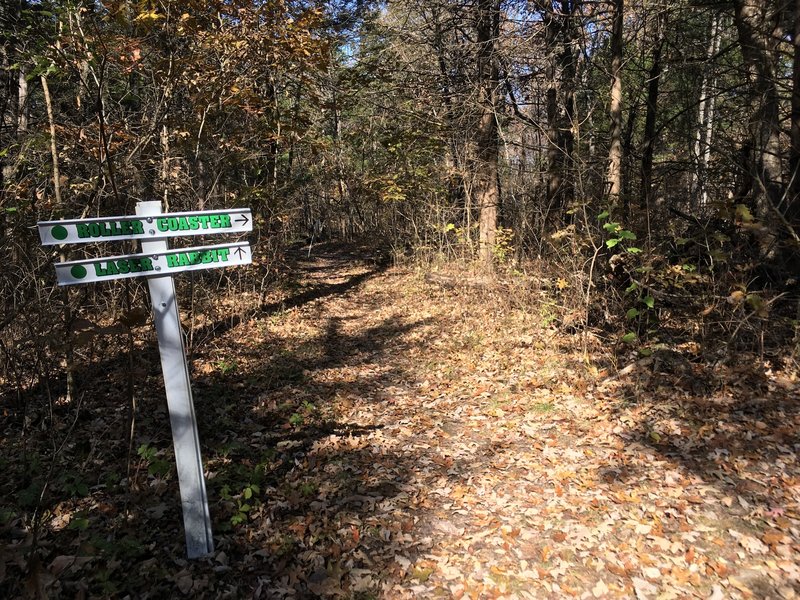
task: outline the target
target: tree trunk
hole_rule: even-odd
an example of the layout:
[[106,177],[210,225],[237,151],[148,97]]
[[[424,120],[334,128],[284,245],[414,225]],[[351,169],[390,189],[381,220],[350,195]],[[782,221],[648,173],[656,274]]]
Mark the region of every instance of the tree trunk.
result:
[[776,64],[778,59],[776,30],[779,26],[779,14],[768,0],[734,0],[735,20],[744,62],[750,82],[752,96],[749,126],[754,162],[751,166],[760,189],[756,191],[757,199],[755,207],[759,217],[770,223],[774,210],[780,209],[784,194],[784,184],[782,178],[782,153],[780,141],[779,96],[776,81]]
[[447,185],[447,198],[451,206],[457,206],[463,211],[465,207],[465,201],[463,171],[458,152],[458,143],[456,136],[455,116],[453,109],[453,98],[454,94],[445,47],[445,33],[442,27],[440,15],[438,11],[431,17],[434,19],[433,46],[435,50],[438,69],[439,86],[442,104],[444,111],[444,121],[447,133],[447,149],[444,157],[444,161]]
[[59,210],[63,209],[60,187],[60,174],[59,163],[56,139],[56,130],[51,98],[47,79],[43,74],[40,79],[42,85],[49,127],[50,139],[50,147],[53,176],[53,186],[55,203]]
[[[46,75],[41,75],[40,79],[43,91],[50,135],[50,146],[53,176],[53,186],[55,203],[62,215],[64,208],[61,194],[59,161],[56,138],[56,130],[52,102]],[[68,286],[61,289],[63,304],[63,313],[65,332],[66,402],[71,404],[75,398],[74,357],[74,351],[71,332],[73,320]],[[60,253],[60,262],[65,262],[67,258],[66,251],[62,249]]]
[[708,190],[705,179],[710,158],[714,116],[716,107],[716,96],[709,91],[715,87],[716,78],[709,73],[711,69],[711,62],[718,52],[720,46],[722,29],[719,14],[715,14],[712,19],[710,38],[707,54],[707,65],[704,70],[700,93],[697,128],[694,149],[694,157],[696,161],[696,167],[692,177],[692,183],[690,191],[691,201],[702,209],[708,204]]
[[610,204],[614,208],[619,207],[622,184],[622,99],[623,95],[622,84],[623,32],[624,0],[613,0],[614,11],[611,38],[611,70],[610,117],[611,124],[608,163],[608,192]]
[[[159,176],[163,206],[164,212],[168,212],[170,208],[169,188],[170,184],[170,152],[169,133],[166,125],[163,125],[159,136],[161,155],[161,163]],[[107,155],[105,160],[111,160]]]
[[18,78],[18,125],[17,129],[19,133],[23,133],[27,132],[28,126],[28,87],[27,74],[23,68],[20,68]]
[[790,204],[787,209],[787,219],[796,231],[800,226],[800,0],[794,0],[793,13],[793,41],[794,49],[792,79],[791,121],[790,174],[790,187],[789,198]]
[[662,69],[661,56],[664,42],[663,33],[666,17],[666,13],[662,13],[657,16],[657,38],[653,48],[652,63],[648,76],[648,88],[644,134],[641,165],[641,177],[640,206],[648,207],[652,198],[652,178],[654,147],[656,132],[657,107],[659,94],[659,86]]
[[479,210],[479,255],[484,265],[491,266],[496,240],[497,219],[500,196],[498,181],[499,142],[496,115],[496,98],[499,76],[494,48],[499,32],[500,0],[479,0],[477,6],[477,31],[478,53],[477,60],[479,107],[480,112],[475,134],[476,140],[475,197]]
[[560,214],[569,207],[574,196],[574,183],[572,175],[572,164],[574,148],[576,68],[576,59],[573,46],[575,35],[575,16],[581,0],[562,0],[557,15],[549,3],[542,3],[539,8],[544,12],[545,36],[546,50],[548,54],[546,72],[547,81],[546,102],[547,128],[547,189],[548,213]]

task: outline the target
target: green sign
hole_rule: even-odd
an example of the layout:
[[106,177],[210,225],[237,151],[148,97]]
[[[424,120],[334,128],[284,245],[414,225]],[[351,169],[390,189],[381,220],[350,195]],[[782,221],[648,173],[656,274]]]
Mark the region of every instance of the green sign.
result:
[[243,209],[174,213],[150,216],[130,216],[38,222],[38,230],[43,245],[48,245],[136,239],[154,239],[171,237],[246,232],[252,230],[252,220],[251,209]]
[[249,244],[244,242],[211,246],[180,249],[171,249],[161,253],[150,253],[107,257],[59,263],[55,265],[58,283],[63,286],[125,278],[158,275],[171,275],[179,272],[248,264],[252,262],[251,250]]
[[172,237],[224,233],[238,233],[252,230],[251,209],[172,213],[162,213],[160,201],[137,202],[135,216],[52,221],[37,223],[43,245],[135,239],[140,241],[142,253],[64,262],[55,264],[58,284],[63,286],[135,277],[147,277],[171,424],[183,515],[187,555],[191,559],[209,555],[215,550],[196,420],[174,282],[172,276],[179,272],[248,264],[252,262],[250,245],[244,242],[177,249],[169,249],[168,238]]

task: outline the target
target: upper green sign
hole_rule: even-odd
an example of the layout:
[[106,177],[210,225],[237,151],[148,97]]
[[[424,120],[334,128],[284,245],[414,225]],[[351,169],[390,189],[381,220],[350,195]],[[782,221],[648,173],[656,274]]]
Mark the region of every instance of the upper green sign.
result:
[[155,239],[159,238],[245,232],[252,230],[252,217],[250,208],[192,212],[172,213],[149,216],[130,216],[38,222],[38,230],[43,245],[48,245],[134,239]]

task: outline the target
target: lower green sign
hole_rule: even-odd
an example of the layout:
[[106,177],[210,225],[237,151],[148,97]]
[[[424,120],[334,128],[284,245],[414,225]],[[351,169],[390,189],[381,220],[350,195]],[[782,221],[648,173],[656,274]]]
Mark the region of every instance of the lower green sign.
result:
[[180,249],[171,249],[163,253],[155,254],[137,254],[64,262],[55,264],[58,284],[62,286],[133,277],[161,275],[171,275],[178,272],[248,264],[252,262],[251,248],[247,242]]

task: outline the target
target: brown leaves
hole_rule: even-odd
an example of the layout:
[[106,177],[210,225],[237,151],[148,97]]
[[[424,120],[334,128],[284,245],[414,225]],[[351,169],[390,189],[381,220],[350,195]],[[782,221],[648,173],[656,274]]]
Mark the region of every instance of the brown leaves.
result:
[[[220,555],[202,564],[173,564],[178,529],[163,509],[169,495],[133,509],[149,549],[169,571],[169,594],[219,596],[226,588],[253,598],[330,597],[443,598],[741,598],[763,594],[785,598],[800,582],[800,516],[797,511],[796,407],[784,384],[755,388],[750,373],[725,371],[726,383],[706,396],[695,396],[675,385],[628,386],[625,379],[598,383],[600,368],[584,369],[582,350],[544,338],[528,311],[505,309],[467,295],[423,294],[415,277],[396,269],[349,291],[238,326],[197,357],[198,374],[211,389],[199,389],[197,412],[209,425],[200,433],[209,450],[210,492],[214,517],[225,523],[248,485],[259,485],[248,501],[255,506],[241,523],[218,535]],[[78,574],[77,554],[53,517],[50,539],[61,545],[46,569],[34,565],[33,592],[44,570],[65,583]],[[124,515],[98,487],[88,508],[92,517],[118,523]],[[317,262],[313,276],[323,277],[325,264]],[[229,485],[230,500],[221,500],[223,485]],[[141,559],[123,557],[125,568]]]

